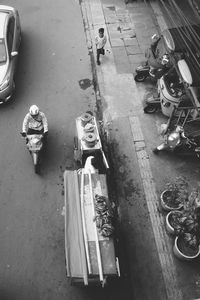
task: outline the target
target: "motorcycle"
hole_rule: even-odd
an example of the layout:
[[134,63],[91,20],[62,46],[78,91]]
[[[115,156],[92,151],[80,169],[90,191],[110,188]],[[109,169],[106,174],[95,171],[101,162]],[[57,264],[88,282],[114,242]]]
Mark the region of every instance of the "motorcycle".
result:
[[185,136],[183,127],[182,127],[178,125],[171,133],[167,134],[165,134],[165,141],[155,148],[153,150],[154,153],[157,154],[161,151],[165,151],[164,150],[175,153],[185,155],[194,155],[200,158],[200,148],[194,138],[190,138]]
[[40,154],[44,144],[44,134],[27,134],[26,137],[27,147],[32,157],[34,166],[34,170],[37,175],[40,171]]

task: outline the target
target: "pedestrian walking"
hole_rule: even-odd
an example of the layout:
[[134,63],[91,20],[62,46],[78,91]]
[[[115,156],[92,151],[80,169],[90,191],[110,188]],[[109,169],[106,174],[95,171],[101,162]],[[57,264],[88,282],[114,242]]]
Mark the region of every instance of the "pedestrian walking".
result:
[[104,34],[104,28],[99,28],[98,33],[99,34],[95,37],[95,41],[97,52],[97,64],[100,65],[100,54],[104,55],[105,54],[105,50],[104,47],[107,41],[107,37]]

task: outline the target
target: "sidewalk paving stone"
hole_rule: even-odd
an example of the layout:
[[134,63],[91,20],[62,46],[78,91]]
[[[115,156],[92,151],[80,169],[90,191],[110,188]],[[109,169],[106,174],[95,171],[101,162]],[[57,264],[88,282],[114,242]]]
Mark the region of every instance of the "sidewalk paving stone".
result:
[[144,56],[141,52],[141,54],[128,55],[129,62],[132,64],[136,64],[139,65],[142,61],[146,60],[144,58]]
[[135,32],[132,28],[124,29],[120,27],[121,33],[123,39],[129,38],[133,38],[133,40],[136,36]]
[[107,24],[107,28],[109,35],[110,39],[115,38],[121,38],[122,36],[119,25],[120,24],[116,22],[115,24]]
[[113,38],[109,39],[111,40],[111,46],[114,47],[118,47],[122,46],[123,48],[124,44],[123,39],[119,38]]
[[136,38],[124,38],[124,42],[125,46],[135,46],[135,48],[138,48],[137,50],[137,53],[139,53],[141,52],[138,52],[139,50],[139,46],[137,47],[137,45]]
[[125,43],[127,55],[141,54],[142,52],[140,47],[138,46],[140,45],[126,45],[126,43]]

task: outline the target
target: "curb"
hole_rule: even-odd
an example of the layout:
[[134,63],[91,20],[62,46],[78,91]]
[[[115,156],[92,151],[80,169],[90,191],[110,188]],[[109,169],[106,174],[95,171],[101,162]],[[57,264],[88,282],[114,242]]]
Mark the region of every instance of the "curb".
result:
[[97,77],[97,72],[95,64],[95,57],[92,39],[91,32],[92,20],[90,8],[89,3],[87,0],[79,0],[79,4],[81,8],[82,17],[83,19],[83,23],[88,51],[90,56],[91,65],[91,69],[94,89],[96,101],[96,107],[94,107],[94,112],[96,113],[97,117],[99,120],[103,120],[101,105],[101,101],[98,76]]

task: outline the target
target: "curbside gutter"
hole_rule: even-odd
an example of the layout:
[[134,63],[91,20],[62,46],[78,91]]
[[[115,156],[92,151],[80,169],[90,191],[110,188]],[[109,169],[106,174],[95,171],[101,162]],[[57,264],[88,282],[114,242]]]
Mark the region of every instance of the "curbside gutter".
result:
[[95,51],[91,34],[91,32],[93,29],[91,12],[89,2],[84,0],[79,0],[79,4],[80,4],[83,21],[84,28],[85,32],[86,42],[88,50],[88,52],[90,56],[91,65],[91,69],[93,80],[93,85],[95,93],[96,101],[96,107],[94,107],[94,111],[96,114],[99,120],[103,120],[101,100],[99,86],[99,81],[97,77],[97,73],[95,65]]

